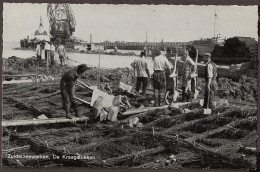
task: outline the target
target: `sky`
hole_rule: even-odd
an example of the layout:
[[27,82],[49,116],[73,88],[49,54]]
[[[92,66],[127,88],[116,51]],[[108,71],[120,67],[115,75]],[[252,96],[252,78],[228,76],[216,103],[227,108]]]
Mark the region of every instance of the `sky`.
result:
[[[214,36],[214,28],[215,10],[218,18],[216,21],[216,33],[223,37],[229,38],[235,36],[248,36],[257,39],[257,23],[258,19],[257,6],[213,6],[179,5],[113,5],[101,4],[97,5],[89,4],[70,4],[74,13],[76,21],[76,29],[73,36],[89,41],[90,33],[94,42],[102,42],[106,40],[111,41],[125,41],[129,42],[133,41],[142,42],[146,41],[146,30],[148,42],[157,42],[163,40],[165,42],[183,42],[195,40],[202,38],[210,38]],[[32,35],[39,26],[40,20],[40,16],[42,16],[43,24],[44,28],[48,31],[49,27],[47,15],[47,3],[4,3],[3,8],[3,41],[18,41],[28,35]]]

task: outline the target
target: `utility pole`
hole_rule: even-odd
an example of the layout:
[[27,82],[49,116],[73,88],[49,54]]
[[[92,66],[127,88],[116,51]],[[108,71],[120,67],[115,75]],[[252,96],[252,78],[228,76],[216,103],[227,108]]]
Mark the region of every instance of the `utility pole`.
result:
[[148,54],[147,50],[148,52],[147,41],[147,29],[146,32],[146,46],[145,44],[146,48],[146,51],[145,55],[147,58],[147,52]]
[[215,32],[216,22],[217,14],[216,16],[216,11],[215,9],[215,13],[214,26],[214,39],[215,37]]
[[100,87],[100,44],[102,43],[99,43],[99,57],[98,70],[99,70],[98,77],[98,87]]

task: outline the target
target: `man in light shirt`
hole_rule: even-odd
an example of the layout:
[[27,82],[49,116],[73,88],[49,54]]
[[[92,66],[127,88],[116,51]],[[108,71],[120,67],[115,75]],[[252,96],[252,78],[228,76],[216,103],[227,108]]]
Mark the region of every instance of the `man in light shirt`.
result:
[[41,66],[41,45],[40,47],[41,42],[38,42],[37,46],[36,47],[36,52],[37,62],[37,66]]
[[59,47],[57,49],[59,56],[60,62],[60,66],[65,66],[65,56],[66,58],[65,48],[62,43],[61,43]]
[[166,70],[171,70],[171,66],[170,63],[166,57],[166,51],[163,47],[160,51],[160,55],[155,57],[154,60],[154,65],[153,70],[154,68],[154,73],[152,77],[153,85],[154,89],[155,105],[156,106],[161,106],[161,100],[163,97],[163,91],[166,85],[166,78],[165,74]]
[[203,108],[207,108],[213,109],[215,108],[214,105],[215,92],[217,89],[217,84],[216,80],[217,74],[217,68],[215,63],[211,61],[211,54],[209,53],[205,53],[203,57],[204,57],[204,61],[206,62],[205,71],[205,88],[204,103]]
[[50,51],[50,62],[51,66],[54,66],[54,61],[55,49],[55,45],[54,47],[53,42],[51,42]]
[[192,97],[191,80],[191,76],[195,71],[196,65],[194,61],[190,58],[189,53],[189,52],[185,50],[184,52],[183,61],[184,61],[183,68],[182,86],[182,98],[183,102],[187,102],[191,101]]
[[146,92],[148,84],[148,78],[150,78],[150,74],[148,69],[148,65],[147,61],[145,57],[145,52],[141,52],[140,57],[140,58],[135,60],[131,65],[136,72],[137,74],[136,93],[137,91],[138,93],[142,85],[142,95],[146,95]]

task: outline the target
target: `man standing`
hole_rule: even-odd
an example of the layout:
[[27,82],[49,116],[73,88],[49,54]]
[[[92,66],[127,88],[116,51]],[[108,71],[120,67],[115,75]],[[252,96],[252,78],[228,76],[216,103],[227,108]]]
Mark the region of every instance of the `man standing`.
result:
[[89,69],[86,64],[82,64],[72,69],[71,69],[65,73],[62,77],[60,82],[60,86],[62,97],[63,103],[63,107],[66,113],[66,118],[71,119],[70,112],[70,108],[73,108],[75,112],[75,116],[78,117],[80,117],[79,112],[78,112],[74,94],[75,92],[75,85],[78,78],[80,76],[86,71]]
[[41,45],[40,47],[41,42],[38,42],[37,46],[36,47],[36,52],[37,62],[37,66],[41,66]]
[[50,45],[47,40],[46,42],[45,40],[45,48],[44,46],[45,52],[45,59],[48,60],[49,63],[50,55]]
[[65,56],[66,58],[65,48],[62,43],[61,43],[59,47],[57,49],[59,56],[60,62],[60,66],[65,66]]
[[139,91],[142,85],[142,95],[146,95],[146,92],[148,84],[148,78],[150,78],[150,74],[148,68],[147,60],[145,58],[145,52],[141,52],[140,57],[140,58],[135,60],[131,65],[133,68],[137,73],[137,79],[136,88],[136,92],[140,92]]
[[205,71],[205,88],[204,103],[203,108],[209,109],[207,108],[213,109],[215,108],[214,103],[215,96],[215,92],[217,89],[217,84],[216,80],[217,74],[217,68],[215,63],[211,61],[211,54],[209,53],[205,53],[203,57],[204,57],[204,61],[206,62]]
[[184,52],[183,61],[184,61],[183,68],[182,86],[182,98],[183,102],[187,102],[191,101],[192,97],[191,82],[191,76],[195,71],[196,65],[194,61],[190,58],[189,53],[189,52],[185,50]]
[[50,56],[50,45],[46,40],[45,43],[45,55],[47,67],[47,72],[49,75],[49,70]]
[[54,62],[55,50],[55,45],[54,47],[53,42],[51,42],[50,51],[50,62],[51,66],[54,66]]
[[163,47],[160,51],[159,56],[156,56],[154,59],[154,73],[152,77],[154,90],[155,104],[156,107],[161,105],[161,100],[163,96],[163,89],[165,88],[166,84],[166,80],[165,71],[167,70],[171,70],[171,66],[167,58],[166,57],[166,52],[164,48]]

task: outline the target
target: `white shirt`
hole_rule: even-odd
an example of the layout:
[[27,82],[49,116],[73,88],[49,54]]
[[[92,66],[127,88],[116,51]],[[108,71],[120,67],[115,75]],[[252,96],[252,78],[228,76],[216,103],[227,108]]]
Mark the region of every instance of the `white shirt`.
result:
[[161,55],[157,56],[154,58],[154,68],[152,69],[156,70],[160,70],[163,71],[167,69],[170,69],[171,67],[171,66],[167,58],[165,57],[167,56]]
[[39,56],[41,55],[41,48],[39,43],[36,47],[36,55]]
[[45,50],[50,50],[50,43],[49,45],[46,41],[45,46]]
[[213,66],[210,62],[210,61],[206,63],[207,68],[206,68],[208,75],[207,77],[212,78],[213,76]]
[[140,58],[135,60],[134,63],[131,64],[134,69],[136,70],[138,78],[139,77],[148,77],[148,75],[146,71],[148,70],[148,66],[147,61],[145,58],[146,57],[140,57]]
[[51,45],[50,48],[51,51],[55,51],[55,46],[53,45]]

